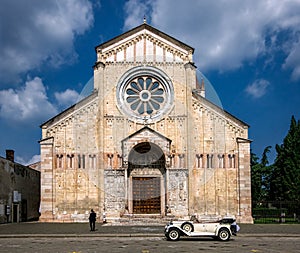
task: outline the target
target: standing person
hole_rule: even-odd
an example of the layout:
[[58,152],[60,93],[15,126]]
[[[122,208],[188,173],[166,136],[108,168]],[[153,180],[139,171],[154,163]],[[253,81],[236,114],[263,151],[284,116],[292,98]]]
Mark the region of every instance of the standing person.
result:
[[91,211],[91,212],[89,216],[90,230],[91,231],[95,231],[96,214],[92,208]]

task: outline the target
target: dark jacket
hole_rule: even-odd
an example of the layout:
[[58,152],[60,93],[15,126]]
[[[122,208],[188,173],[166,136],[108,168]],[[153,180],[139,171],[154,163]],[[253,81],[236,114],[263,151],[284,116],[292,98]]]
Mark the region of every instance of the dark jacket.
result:
[[96,221],[96,213],[95,212],[91,212],[89,217],[89,221]]

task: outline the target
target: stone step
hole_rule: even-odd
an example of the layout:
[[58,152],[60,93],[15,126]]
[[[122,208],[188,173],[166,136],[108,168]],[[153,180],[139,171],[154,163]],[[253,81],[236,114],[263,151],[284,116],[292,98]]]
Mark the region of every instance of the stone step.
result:
[[[108,217],[106,218],[106,222],[110,224],[112,223],[115,224],[124,225],[128,224],[132,225],[155,224],[165,224],[171,221],[172,220],[190,220],[190,217],[175,218],[175,216],[170,215],[162,217],[161,215],[149,214],[143,215],[145,214],[132,214],[130,215],[128,214],[121,217]],[[211,222],[215,222],[221,219],[221,217],[216,215],[199,215],[198,217],[198,221],[202,223]]]
[[163,217],[160,215],[151,214],[147,215],[133,214],[135,215],[125,215],[121,217],[107,217],[106,221],[108,222],[106,223],[117,223],[121,225],[122,224],[133,224],[137,225],[141,224],[165,224],[174,219],[174,216],[171,216]]

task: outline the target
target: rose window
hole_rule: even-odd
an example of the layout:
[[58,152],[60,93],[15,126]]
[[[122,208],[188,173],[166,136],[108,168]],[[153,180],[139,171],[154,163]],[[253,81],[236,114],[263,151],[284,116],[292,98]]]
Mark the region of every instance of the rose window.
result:
[[165,93],[163,87],[159,82],[159,81],[152,77],[138,77],[130,82],[126,89],[125,95],[126,101],[131,110],[137,114],[146,116],[150,115],[154,113],[154,114],[163,107],[165,100]]
[[150,124],[161,119],[172,110],[174,95],[173,85],[170,78],[160,69],[150,66],[137,66],[124,73],[119,80],[116,88],[117,104],[120,111],[129,119],[142,124]]

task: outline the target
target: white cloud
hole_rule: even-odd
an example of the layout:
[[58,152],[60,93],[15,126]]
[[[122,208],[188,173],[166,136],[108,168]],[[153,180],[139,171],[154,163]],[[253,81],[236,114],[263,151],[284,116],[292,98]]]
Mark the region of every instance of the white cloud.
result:
[[299,80],[300,78],[300,35],[298,39],[298,41],[293,45],[291,50],[283,65],[283,68],[286,69],[292,69],[292,80]]
[[29,165],[33,164],[34,163],[39,162],[41,161],[40,156],[41,155],[35,155],[28,160],[25,159],[21,157],[17,156],[15,160],[16,160],[16,162],[26,166]]
[[267,90],[268,86],[269,88],[270,82],[268,81],[263,79],[259,79],[257,80],[256,80],[251,84],[247,86],[245,91],[250,95],[255,98],[259,98],[266,94]]
[[[218,1],[204,0],[183,1],[179,0],[155,0],[151,1],[133,0],[129,0],[125,7],[127,15],[125,22],[125,28],[127,29],[142,23],[142,15],[150,15],[151,24],[160,29],[190,45],[196,48],[195,55],[195,62],[201,70],[213,70],[224,71],[236,69],[243,65],[246,61],[250,62],[261,56],[266,57],[266,63],[274,54],[274,50],[279,50],[287,55],[284,67],[292,69],[294,79],[300,79],[299,69],[300,65],[300,60],[298,47],[299,41],[298,35],[300,31],[300,0],[294,0],[285,1],[279,0],[265,1],[257,0],[222,0]],[[286,47],[286,42],[279,37],[282,32],[290,32],[291,40],[298,42]]]
[[26,82],[24,86],[18,89],[14,89],[0,90],[0,117],[12,121],[25,122],[45,120],[49,117],[54,115],[58,112],[54,105],[49,102],[44,85],[39,77],[35,77],[35,78]]
[[127,17],[125,21],[124,28],[125,31],[139,25],[143,22],[143,18],[151,18],[151,0],[146,1],[134,0],[130,0],[125,3],[124,10]]
[[81,35],[91,27],[94,21],[92,4],[87,0],[67,0],[61,1],[45,0],[41,1],[31,0],[22,1],[16,0],[1,0],[0,19],[0,29],[1,33],[0,48],[0,79],[3,82],[19,82],[19,74],[25,73],[30,70],[39,68],[39,65],[47,63],[53,66],[58,66],[62,64],[74,61],[77,56],[73,46],[75,35]]
[[60,105],[65,106],[67,107],[72,105],[76,103],[78,100],[80,96],[79,95],[75,90],[68,89],[63,92],[55,92],[55,94],[54,94],[56,99]]

